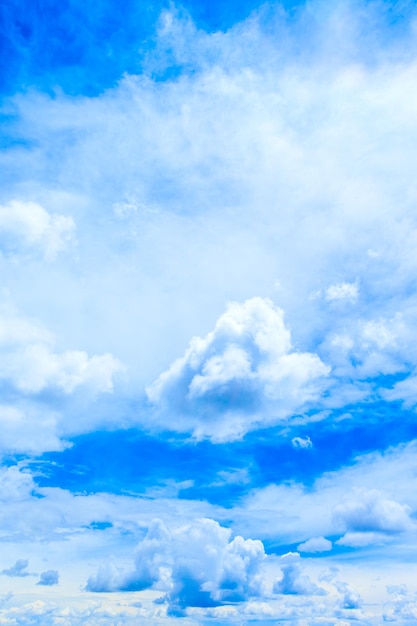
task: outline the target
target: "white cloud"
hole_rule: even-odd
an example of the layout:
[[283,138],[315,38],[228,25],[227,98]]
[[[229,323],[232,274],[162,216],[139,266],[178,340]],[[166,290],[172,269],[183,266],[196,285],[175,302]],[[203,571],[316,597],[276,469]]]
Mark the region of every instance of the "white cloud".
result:
[[336,523],[349,532],[368,532],[397,533],[409,530],[412,526],[412,522],[409,515],[411,511],[410,507],[402,505],[397,502],[386,497],[382,492],[375,489],[358,488],[344,497],[341,503],[336,505],[333,512]]
[[85,351],[68,350],[60,353],[54,351],[54,345],[53,337],[35,321],[24,318],[16,312],[4,306],[0,314],[0,379],[12,385],[19,391],[29,394],[35,394],[47,388],[57,388],[68,395],[81,386],[85,386],[95,392],[110,392],[113,388],[113,375],[122,369],[121,363],[111,354],[90,357]]
[[[283,545],[303,543],[312,537],[344,535],[342,542],[360,545],[391,542],[395,545],[409,541],[413,544],[415,528],[414,517],[417,510],[417,498],[412,487],[414,483],[416,441],[387,450],[384,454],[372,453],[358,457],[351,465],[320,475],[309,488],[297,482],[274,484],[251,490],[234,510],[235,527],[238,533],[255,534],[264,540],[268,538],[278,539]],[[383,489],[375,490],[375,484],[383,485]]]
[[[410,288],[416,269],[413,170],[416,140],[415,51],[411,41],[391,57],[384,28],[371,43],[367,34],[379,20],[378,8],[334,5],[327,15],[313,2],[289,26],[279,9],[267,18],[262,11],[226,33],[207,34],[180,13],[168,12],[170,29],[163,28],[156,37],[151,74],[167,61],[180,63],[180,73],[172,80],[152,81],[150,76],[125,76],[116,87],[96,98],[20,94],[15,100],[19,131],[31,147],[22,148],[15,166],[4,156],[16,185],[32,188],[35,200],[51,199],[50,170],[54,171],[66,193],[79,200],[73,207],[80,233],[79,260],[83,281],[74,281],[74,267],[62,267],[60,272],[25,278],[24,268],[14,269],[13,289],[21,295],[33,281],[33,300],[39,307],[46,289],[53,295],[65,279],[72,292],[62,316],[62,328],[78,326],[83,336],[97,339],[105,331],[112,346],[121,345],[142,384],[148,384],[179,351],[190,335],[202,335],[225,301],[242,301],[255,294],[274,297],[274,283],[280,281],[280,305],[285,309],[298,347],[307,349],[351,320],[352,307],[338,306],[335,320],[334,307],[307,297],[319,289],[337,306],[356,298],[358,313],[365,311],[370,318],[391,316],[394,301],[399,311],[412,301]],[[128,221],[114,216],[114,207],[128,215]],[[356,25],[348,32],[341,32],[340,23]],[[299,44],[300,23],[307,37]],[[82,311],[93,310],[97,315],[85,316]],[[153,207],[150,214],[139,207]]]
[[313,553],[317,553],[326,552],[332,550],[332,542],[324,537],[313,537],[302,543],[296,549],[300,552]]
[[359,532],[347,532],[335,542],[338,545],[356,548],[379,545],[385,544],[390,541],[391,537],[385,533],[369,531],[363,532],[357,531]]
[[310,402],[319,397],[322,387],[322,380],[330,370],[315,354],[292,351],[289,332],[284,323],[283,312],[266,299],[253,298],[243,303],[231,303],[224,314],[220,316],[213,331],[204,338],[195,337],[191,342],[184,356],[176,361],[147,390],[148,398],[156,407],[155,421],[175,430],[184,431],[190,430],[196,438],[209,437],[214,441],[231,440],[240,437],[249,430],[281,421],[303,410]]
[[411,374],[404,379],[398,382],[390,389],[386,389],[382,391],[383,398],[389,401],[395,401],[397,400],[402,401],[405,407],[414,407],[417,403],[417,377],[416,372],[414,369]]
[[24,252],[31,250],[39,250],[46,259],[54,259],[58,253],[67,246],[73,235],[75,228],[73,218],[59,214],[49,214],[39,203],[14,200],[7,204],[0,206],[0,248],[5,254]]
[[293,447],[297,449],[310,449],[314,446],[309,436],[308,436],[304,438],[300,437],[294,437],[291,441]]
[[146,536],[138,545],[135,558],[135,569],[130,572],[122,572],[108,564],[101,567],[97,573],[88,580],[87,589],[96,592],[121,590],[128,591],[145,589],[153,586],[167,591],[166,599],[169,603],[171,611],[181,611],[188,607],[207,607],[214,606],[227,602],[242,602],[249,598],[260,594],[262,582],[260,574],[260,566],[266,557],[262,543],[257,540],[245,540],[239,536],[231,538],[231,530],[223,527],[211,519],[198,519],[186,525],[170,530],[159,520],[153,520]]
[[351,610],[359,608],[362,604],[362,599],[358,591],[346,583],[338,581],[335,584],[338,591],[342,594],[342,598],[341,603],[342,608]]
[[357,301],[359,294],[359,285],[357,281],[353,283],[344,282],[342,283],[337,283],[329,286],[326,291],[325,295],[325,299],[330,302],[340,301],[344,301],[353,303]]
[[277,594],[304,595],[325,595],[326,591],[312,582],[308,576],[302,573],[301,558],[299,554],[290,552],[281,557],[281,568],[283,576],[280,580],[276,581],[273,587],[273,592]]

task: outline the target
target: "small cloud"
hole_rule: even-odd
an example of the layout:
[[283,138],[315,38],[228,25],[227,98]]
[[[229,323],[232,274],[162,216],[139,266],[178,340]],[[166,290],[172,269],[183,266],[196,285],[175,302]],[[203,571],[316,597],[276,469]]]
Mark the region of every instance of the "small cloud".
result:
[[58,214],[50,214],[39,204],[32,202],[24,202],[16,200],[0,207],[0,249],[7,253],[16,253],[29,250],[40,250],[45,258],[51,260],[55,258],[58,253],[65,248],[73,236],[75,224],[71,217]]
[[273,587],[273,592],[277,594],[290,595],[325,595],[326,591],[312,582],[308,576],[303,574],[301,563],[301,558],[299,553],[290,552],[283,555],[280,559],[282,563],[281,568],[283,576],[280,580],[276,581]]
[[299,552],[316,553],[324,552],[332,550],[332,542],[324,537],[313,537],[298,546],[297,549]]
[[37,584],[37,585],[52,586],[58,584],[59,580],[59,574],[57,570],[48,570],[46,571],[45,571],[40,574],[40,578]]
[[325,293],[325,300],[329,302],[344,301],[353,303],[357,301],[359,294],[359,284],[357,280],[355,282],[351,283],[346,282],[338,283],[329,286]]
[[309,436],[308,436],[304,438],[300,437],[294,437],[291,442],[293,447],[297,449],[310,449],[314,446]]
[[386,534],[382,533],[374,532],[348,532],[335,542],[335,543],[340,546],[356,548],[365,547],[371,545],[381,545],[385,543],[389,540],[390,536]]
[[28,559],[18,559],[12,567],[8,569],[4,569],[1,573],[4,575],[12,577],[24,577],[30,575],[26,570],[28,563]]
[[341,595],[342,593],[341,606],[344,609],[357,609],[361,607],[362,603],[362,599],[360,595],[356,590],[346,583],[338,581],[335,586]]

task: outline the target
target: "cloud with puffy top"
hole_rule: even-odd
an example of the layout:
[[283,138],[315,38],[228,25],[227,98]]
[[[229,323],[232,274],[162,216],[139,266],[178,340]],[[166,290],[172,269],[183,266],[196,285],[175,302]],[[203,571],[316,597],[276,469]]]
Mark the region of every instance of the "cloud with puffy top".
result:
[[54,338],[47,330],[35,321],[24,317],[9,307],[1,307],[0,315],[0,380],[11,385],[17,390],[26,394],[36,394],[47,388],[55,388],[68,395],[81,386],[85,386],[96,392],[108,392],[113,390],[113,375],[122,368],[121,364],[112,354],[107,354],[90,357],[86,352],[77,350],[58,352],[54,351]]
[[337,542],[337,544],[354,547],[359,547],[377,543],[383,543],[398,534],[412,529],[414,525],[410,517],[411,508],[385,496],[381,491],[375,489],[357,488],[351,493],[344,497],[342,501],[334,507],[333,514],[336,525],[343,528],[346,532]]
[[292,348],[289,329],[285,326],[283,312],[268,299],[256,297],[241,303],[230,303],[218,320],[213,331],[203,338],[193,337],[184,356],[176,360],[147,390],[148,398],[153,407],[155,423],[174,430],[192,432],[195,438],[209,438],[214,441],[221,441],[238,439],[251,430],[283,421],[305,410],[313,400],[318,399],[323,388],[323,382],[330,370],[317,355],[307,352],[298,352]]
[[115,591],[136,591],[152,587],[166,591],[165,599],[168,603],[172,613],[180,613],[188,607],[214,607],[226,602],[243,602],[249,598],[260,595],[262,588],[261,566],[266,557],[262,542],[258,540],[244,539],[240,536],[231,537],[232,533],[230,529],[222,527],[212,519],[207,518],[196,520],[179,528],[169,529],[159,520],[154,520],[150,526],[146,536],[139,544],[136,551],[134,571],[124,572],[109,564],[102,565],[97,573],[88,579],[87,590],[96,592]]
[[314,553],[319,553],[326,552],[332,550],[332,542],[324,537],[314,537],[298,545],[297,549],[299,552]]
[[310,578],[303,573],[300,554],[289,552],[281,557],[280,560],[282,574],[282,578],[274,583],[273,592],[277,594],[290,595],[325,595],[326,591],[312,582]]

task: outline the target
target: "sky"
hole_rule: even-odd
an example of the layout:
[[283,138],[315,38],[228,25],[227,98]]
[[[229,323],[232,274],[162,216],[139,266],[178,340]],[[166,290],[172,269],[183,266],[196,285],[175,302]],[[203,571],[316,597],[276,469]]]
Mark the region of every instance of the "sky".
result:
[[0,544],[0,623],[12,626],[107,626],[346,625],[414,624],[417,620],[417,177],[417,4],[410,0],[209,1],[69,0],[3,0],[0,9]]

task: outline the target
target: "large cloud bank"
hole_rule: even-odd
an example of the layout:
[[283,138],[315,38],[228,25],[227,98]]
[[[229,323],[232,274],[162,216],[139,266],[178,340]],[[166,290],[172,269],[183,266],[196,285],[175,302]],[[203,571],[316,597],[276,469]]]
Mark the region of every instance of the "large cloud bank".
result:
[[323,377],[329,373],[329,369],[317,355],[294,351],[291,346],[290,333],[284,323],[282,310],[274,306],[268,299],[253,298],[243,303],[231,303],[218,320],[213,331],[204,338],[195,337],[191,342],[184,356],[176,361],[147,389],[148,397],[156,408],[156,420],[175,430],[191,430],[196,437],[209,437],[214,440],[237,439],[249,430],[276,423],[301,411],[313,400],[319,396]]

